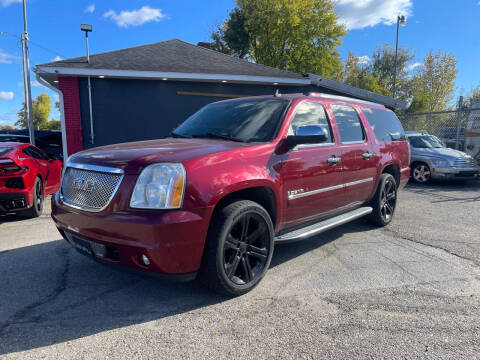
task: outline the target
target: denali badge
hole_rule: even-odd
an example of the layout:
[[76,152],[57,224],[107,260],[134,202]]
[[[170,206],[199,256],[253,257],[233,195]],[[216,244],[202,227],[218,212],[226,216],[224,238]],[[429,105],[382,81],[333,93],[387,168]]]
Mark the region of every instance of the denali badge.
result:
[[72,185],[73,189],[78,190],[82,190],[87,192],[91,192],[95,189],[97,185],[96,181],[92,180],[87,180],[77,178],[73,180]]

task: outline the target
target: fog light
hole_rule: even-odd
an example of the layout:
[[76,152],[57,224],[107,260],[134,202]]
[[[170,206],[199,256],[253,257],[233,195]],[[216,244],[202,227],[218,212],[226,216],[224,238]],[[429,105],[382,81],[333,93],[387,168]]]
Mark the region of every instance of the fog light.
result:
[[150,265],[150,261],[147,256],[143,254],[142,257],[143,264],[146,266],[149,266]]

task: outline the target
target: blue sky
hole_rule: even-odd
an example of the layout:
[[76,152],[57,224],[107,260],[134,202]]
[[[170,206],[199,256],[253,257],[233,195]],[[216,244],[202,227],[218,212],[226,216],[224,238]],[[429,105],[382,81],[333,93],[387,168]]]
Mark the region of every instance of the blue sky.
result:
[[[177,37],[192,43],[208,40],[210,31],[224,19],[235,4],[233,0],[211,0],[207,1],[189,0],[101,0],[27,0],[30,41],[31,66],[52,60],[58,56],[65,58],[84,55],[84,36],[79,29],[79,23],[92,23],[94,31],[90,36],[91,53],[113,50]],[[459,72],[456,83],[456,95],[465,94],[480,83],[480,5],[480,0],[338,0],[337,11],[349,30],[339,51],[344,59],[350,49],[358,56],[370,56],[376,46],[386,43],[394,44],[396,14],[407,14],[407,26],[400,29],[400,44],[413,49],[417,56],[414,62],[421,62],[431,48],[453,53],[457,59]],[[0,36],[0,125],[16,122],[16,114],[23,100],[21,49],[18,37],[23,30],[21,0],[0,0],[0,32],[6,32]],[[34,82],[32,87],[33,97],[45,91],[53,98],[55,94]],[[58,113],[52,110],[52,118],[58,118]]]

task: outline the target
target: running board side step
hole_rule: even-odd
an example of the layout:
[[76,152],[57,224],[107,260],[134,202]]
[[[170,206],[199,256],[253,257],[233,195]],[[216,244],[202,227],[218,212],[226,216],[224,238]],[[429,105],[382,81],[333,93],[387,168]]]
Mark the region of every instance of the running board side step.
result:
[[292,231],[274,238],[274,241],[278,243],[298,241],[312,236],[331,229],[372,213],[373,209],[372,207],[361,207],[349,212],[314,224],[309,226]]

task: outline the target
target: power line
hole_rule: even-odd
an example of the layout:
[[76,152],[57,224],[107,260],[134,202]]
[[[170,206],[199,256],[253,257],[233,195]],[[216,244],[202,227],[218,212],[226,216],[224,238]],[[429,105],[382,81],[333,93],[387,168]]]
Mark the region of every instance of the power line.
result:
[[[61,54],[56,51],[50,49],[40,44],[33,41],[29,38],[29,42],[34,45],[46,51],[61,57],[65,58],[66,57],[62,54]],[[18,40],[20,39],[20,36],[6,31],[0,31],[0,35],[2,35],[4,34],[14,38]]]

